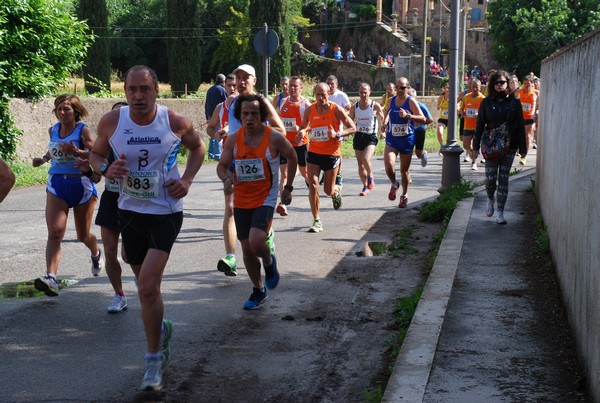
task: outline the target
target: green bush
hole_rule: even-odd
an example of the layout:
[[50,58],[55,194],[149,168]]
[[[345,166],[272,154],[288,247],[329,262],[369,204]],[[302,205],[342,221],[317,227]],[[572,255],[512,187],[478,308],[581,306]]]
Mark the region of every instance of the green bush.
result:
[[424,203],[422,207],[419,209],[418,216],[419,220],[427,222],[441,222],[450,218],[459,201],[468,197],[472,197],[474,195],[472,191],[474,184],[469,181],[463,181],[453,185],[442,193],[436,200]]
[[18,129],[14,126],[14,122],[9,110],[9,105],[7,101],[3,102],[0,102],[0,157],[6,160],[11,159],[15,154],[17,145],[22,134],[22,131]]

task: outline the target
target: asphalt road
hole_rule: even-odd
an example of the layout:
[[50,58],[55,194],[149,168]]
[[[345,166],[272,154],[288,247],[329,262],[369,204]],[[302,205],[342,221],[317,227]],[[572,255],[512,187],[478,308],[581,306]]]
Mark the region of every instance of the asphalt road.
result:
[[[318,235],[306,232],[312,221],[305,187],[301,178],[296,177],[294,197],[288,218],[276,217],[274,223],[278,261],[282,277],[279,287],[270,293],[270,299],[259,313],[243,311],[241,306],[251,292],[251,285],[244,271],[237,277],[228,279],[216,270],[216,263],[224,254],[221,232],[223,203],[221,184],[215,174],[215,164],[206,164],[200,171],[184,203],[184,224],[166,269],[162,289],[165,305],[165,315],[175,323],[174,356],[164,382],[181,393],[192,388],[188,383],[197,376],[214,377],[213,384],[225,386],[235,380],[221,374],[199,373],[199,363],[216,357],[205,357],[201,344],[236,338],[236,343],[227,346],[228,353],[247,360],[248,350],[270,351],[268,346],[272,341],[257,333],[267,323],[278,323],[289,306],[303,304],[295,298],[317,298],[316,292],[326,294],[328,290],[318,283],[338,269],[340,261],[360,245],[371,227],[387,212],[397,210],[396,203],[387,200],[389,185],[384,173],[382,157],[374,159],[376,187],[367,197],[358,197],[361,186],[357,178],[355,159],[344,159],[343,207],[338,211],[333,210],[330,199],[323,197],[321,216],[325,230]],[[133,278],[128,268],[124,266],[124,286],[129,299],[129,312],[107,316],[106,307],[112,300],[112,290],[105,275],[95,278],[90,275],[90,261],[85,246],[77,242],[71,217],[63,246],[58,277],[76,280],[76,284],[61,292],[59,297],[0,301],[0,349],[3,358],[0,367],[0,395],[2,401],[129,401],[139,399],[137,388],[141,380],[145,338],[141,323]],[[46,229],[44,217],[45,195],[43,186],[15,189],[0,206],[0,271],[2,284],[31,280],[44,273]],[[441,184],[441,157],[431,154],[429,166],[422,169],[417,159],[413,159],[413,182],[408,194],[411,205],[435,196]],[[255,364],[256,374],[248,373],[245,382],[251,383],[259,377],[265,366],[293,367],[287,356]],[[473,173],[465,162],[460,164],[465,178],[479,182],[484,180],[483,169]],[[241,262],[241,248],[238,247],[238,261]],[[99,228],[93,226],[93,232],[99,235]],[[309,368],[296,368],[300,374]],[[318,346],[320,340],[308,341]]]

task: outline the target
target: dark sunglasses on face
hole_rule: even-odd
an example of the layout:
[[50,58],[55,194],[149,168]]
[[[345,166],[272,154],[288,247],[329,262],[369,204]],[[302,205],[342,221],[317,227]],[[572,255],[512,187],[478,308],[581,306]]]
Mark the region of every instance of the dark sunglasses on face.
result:
[[495,85],[503,85],[507,83],[507,81],[502,80],[500,81],[501,80],[497,81],[496,80]]
[[397,88],[401,90],[404,90],[408,88],[408,86],[398,86]]

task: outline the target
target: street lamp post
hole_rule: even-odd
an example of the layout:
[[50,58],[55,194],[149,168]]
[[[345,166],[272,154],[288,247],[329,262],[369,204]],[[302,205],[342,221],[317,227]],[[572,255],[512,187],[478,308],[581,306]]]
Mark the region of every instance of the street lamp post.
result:
[[441,151],[443,155],[442,172],[442,182],[441,187],[437,190],[441,193],[456,183],[460,183],[461,179],[460,170],[460,156],[464,150],[460,147],[456,141],[456,126],[457,116],[456,112],[458,88],[458,75],[459,77],[458,60],[459,54],[458,50],[459,38],[460,0],[452,0],[450,32],[450,91],[448,105],[449,116],[448,117],[448,134],[446,144],[441,147]]

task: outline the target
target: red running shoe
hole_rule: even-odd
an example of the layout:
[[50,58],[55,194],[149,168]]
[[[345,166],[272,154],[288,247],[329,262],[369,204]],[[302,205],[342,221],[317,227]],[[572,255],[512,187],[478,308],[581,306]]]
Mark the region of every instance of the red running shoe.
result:
[[408,199],[407,196],[403,195],[400,196],[400,201],[398,207],[401,208],[406,208],[408,203]]
[[388,195],[388,199],[392,201],[394,201],[396,198],[396,193],[399,188],[399,183],[397,180],[396,183],[390,187],[390,191]]

